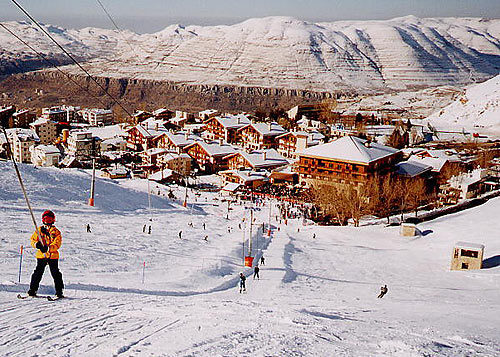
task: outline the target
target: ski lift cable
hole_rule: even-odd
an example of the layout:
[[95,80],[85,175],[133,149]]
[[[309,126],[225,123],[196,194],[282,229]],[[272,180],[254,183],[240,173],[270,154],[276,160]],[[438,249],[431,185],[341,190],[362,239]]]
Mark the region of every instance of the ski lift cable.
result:
[[[23,193],[27,206],[31,216],[34,227],[36,232],[39,232],[38,226],[35,218],[33,212],[27,193],[24,184],[17,164],[12,151],[11,148],[6,129],[5,129],[4,125],[0,125],[1,126],[6,139],[7,145],[7,153],[8,157],[10,157],[16,172],[17,177]],[[47,245],[43,234],[40,234],[40,237],[43,244],[45,246]]]
[[57,65],[44,55],[38,51],[33,47],[17,35],[11,30],[3,24],[1,22],[0,25],[3,28],[22,43],[30,49],[37,54],[38,58],[39,57],[57,70],[62,74],[67,77],[67,78],[81,89],[85,91],[91,95],[95,99],[101,102],[101,104],[106,105],[106,103],[83,86],[72,78],[69,74],[65,72]]
[[132,116],[132,114],[113,96],[93,77],[91,75],[63,46],[59,44],[47,30],[39,24],[37,20],[31,15],[15,0],[10,0],[39,28],[52,42],[53,42],[70,58],[72,62],[78,66],[95,84],[118,105],[130,116]]

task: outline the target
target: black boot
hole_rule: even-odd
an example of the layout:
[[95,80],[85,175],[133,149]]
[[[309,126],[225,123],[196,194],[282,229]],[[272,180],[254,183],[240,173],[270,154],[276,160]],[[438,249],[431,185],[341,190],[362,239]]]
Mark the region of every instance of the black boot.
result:
[[31,290],[28,290],[27,294],[30,296],[35,297],[37,295],[36,291],[29,289]]

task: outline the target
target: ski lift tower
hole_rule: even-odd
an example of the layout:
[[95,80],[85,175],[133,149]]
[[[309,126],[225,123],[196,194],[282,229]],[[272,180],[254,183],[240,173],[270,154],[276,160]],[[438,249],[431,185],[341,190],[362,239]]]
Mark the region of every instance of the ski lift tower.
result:
[[95,186],[95,168],[96,150],[95,139],[96,138],[92,137],[92,148],[91,152],[92,164],[92,179],[91,184],[90,197],[88,202],[89,206],[94,206]]

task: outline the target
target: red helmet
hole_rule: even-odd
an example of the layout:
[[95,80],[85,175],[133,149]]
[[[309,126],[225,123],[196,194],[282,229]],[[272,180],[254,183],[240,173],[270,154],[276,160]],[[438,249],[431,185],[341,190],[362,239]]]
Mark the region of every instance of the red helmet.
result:
[[51,210],[47,210],[43,212],[42,217],[42,222],[43,224],[47,224],[49,225],[54,223],[55,221],[55,215]]

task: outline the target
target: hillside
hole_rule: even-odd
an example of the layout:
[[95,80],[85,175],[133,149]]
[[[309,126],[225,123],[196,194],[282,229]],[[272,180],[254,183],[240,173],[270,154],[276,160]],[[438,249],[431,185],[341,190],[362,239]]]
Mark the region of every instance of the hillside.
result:
[[[452,84],[457,85],[485,80],[497,75],[500,70],[500,20],[487,20],[476,18],[435,18],[423,19],[410,16],[384,21],[343,21],[328,23],[311,23],[287,17],[272,17],[252,19],[230,26],[190,26],[172,25],[157,33],[140,35],[128,31],[121,33],[114,31],[91,28],[69,30],[47,25],[47,29],[73,53],[84,60],[93,75],[105,77],[171,81],[176,83],[298,89],[318,91],[349,90],[361,91],[423,87]],[[26,64],[28,71],[37,65],[34,55],[3,29],[0,33],[0,67],[4,73],[19,71]],[[4,24],[50,57],[66,62],[57,49],[40,32],[25,23],[8,22]],[[78,69],[70,67],[65,70],[79,75]]]
[[[270,240],[257,228],[270,217],[268,203],[255,211],[254,255],[266,257],[259,280],[253,280],[247,268],[247,294],[239,294],[236,286],[242,258],[241,251],[243,237],[248,240],[248,212],[243,205],[232,205],[226,221],[227,205],[221,203],[216,194],[203,192],[197,197],[190,190],[187,209],[163,196],[169,188],[153,186],[152,211],[148,210],[146,180],[97,180],[95,208],[88,207],[89,171],[20,167],[37,216],[46,208],[54,209],[63,237],[60,265],[66,285],[65,300],[50,302],[43,299],[17,300],[14,295],[26,290],[35,261],[33,248],[26,248],[22,268],[21,284],[17,284],[20,244],[27,245],[32,228],[11,164],[0,161],[0,214],[3,218],[0,233],[3,254],[0,260],[0,333],[0,355],[7,357],[33,355],[74,356],[244,356],[431,356],[497,356],[500,352],[499,325],[500,244],[498,240],[500,200],[494,199],[481,206],[423,224],[419,227],[426,235],[417,238],[399,237],[397,227],[367,225],[359,228],[303,226],[300,220],[290,220],[287,225],[275,219],[275,205],[272,212],[273,235]],[[449,271],[449,265],[453,244],[459,240],[486,245],[485,256],[491,264],[489,269],[466,272]],[[40,293],[53,293],[51,275],[46,270]],[[387,284],[390,292],[382,299],[376,298],[382,284]],[[152,224],[152,235],[141,232],[144,224]],[[174,193],[181,198],[185,190],[173,187]],[[91,223],[92,233],[85,233],[86,223]],[[183,231],[183,239],[178,238],[179,229]],[[144,261],[147,268],[142,282]]]

